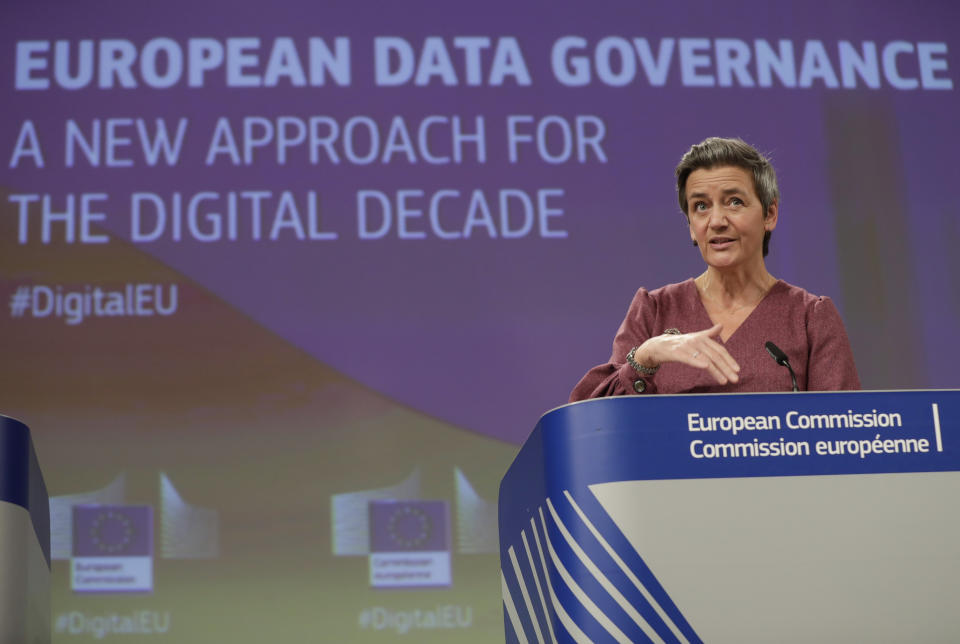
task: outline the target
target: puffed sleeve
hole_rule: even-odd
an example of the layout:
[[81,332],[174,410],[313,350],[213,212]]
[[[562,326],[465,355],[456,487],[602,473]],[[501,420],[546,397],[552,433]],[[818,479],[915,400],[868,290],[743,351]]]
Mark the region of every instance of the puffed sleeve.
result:
[[594,398],[641,393],[656,394],[655,376],[642,376],[626,362],[626,356],[632,348],[638,346],[651,336],[657,316],[657,302],[646,289],[640,288],[635,295],[614,339],[612,354],[608,362],[592,368],[579,382],[570,394],[570,402]]
[[822,296],[816,299],[808,313],[807,328],[809,343],[807,390],[814,391],[849,390],[859,390],[861,387],[854,360],[853,354],[843,322],[835,306],[829,297]]

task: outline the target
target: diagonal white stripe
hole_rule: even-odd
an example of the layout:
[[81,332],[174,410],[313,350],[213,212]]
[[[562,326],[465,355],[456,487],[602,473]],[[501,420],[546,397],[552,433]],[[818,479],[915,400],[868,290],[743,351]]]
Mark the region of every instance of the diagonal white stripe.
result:
[[539,644],[545,644],[536,614],[533,608],[529,593],[526,586],[522,572],[513,547],[511,546],[508,551],[509,556],[522,593],[527,611],[534,628]]
[[[522,530],[521,535],[526,551],[528,561],[537,589],[546,621],[549,634],[553,644],[557,644],[556,636],[553,630],[553,621],[550,617],[550,612],[548,609],[540,582],[540,578],[537,572],[529,544],[525,532]],[[539,541],[537,535],[535,520],[531,517],[530,522],[535,538],[537,538],[537,546],[539,550]]]
[[515,634],[518,640],[522,644],[528,644],[528,641],[523,630],[518,614],[502,570],[501,575],[502,597]]
[[650,639],[659,644],[663,644],[663,640],[638,611],[602,572],[574,539],[558,515],[552,503],[548,497],[547,505],[551,515],[566,542],[584,565],[616,602],[643,631]]
[[[554,592],[551,579],[541,545],[538,531],[534,524],[534,536],[541,563],[548,592],[552,604],[554,608],[554,612],[561,623],[566,629],[577,644],[593,644],[591,640],[587,637],[571,618],[563,606],[559,601]],[[542,509],[541,511],[541,521],[542,519]],[[532,518],[530,523],[534,523]],[[546,539],[546,533],[544,535]]]
[[553,564],[562,579],[576,598],[594,618],[615,640],[624,644],[631,644],[630,640],[594,602],[580,586],[567,570],[553,548],[546,524],[542,508],[539,508],[540,518],[543,525],[545,542]]
[[564,491],[565,496],[581,519],[601,545],[654,609],[658,615],[667,625],[680,642],[689,644],[689,642],[659,604],[632,571],[601,534],[575,501],[568,491]]

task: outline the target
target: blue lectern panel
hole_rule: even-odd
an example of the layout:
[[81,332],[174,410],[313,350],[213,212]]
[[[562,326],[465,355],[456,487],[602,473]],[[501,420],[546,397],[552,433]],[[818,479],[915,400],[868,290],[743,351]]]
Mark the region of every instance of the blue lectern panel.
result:
[[500,490],[501,558],[507,640],[521,642],[658,642],[945,641],[960,631],[960,619],[950,601],[960,593],[960,522],[954,517],[953,500],[960,491],[960,391],[915,391],[637,397],[606,399],[566,405],[544,415],[504,478]]
[[50,641],[49,583],[50,573],[50,551],[49,510],[47,493],[27,426],[15,420],[0,415],[0,642],[25,642],[41,644]]
[[50,518],[47,492],[27,426],[12,418],[0,416],[0,501],[20,506],[27,510],[38,542],[43,550],[48,568],[50,561]]

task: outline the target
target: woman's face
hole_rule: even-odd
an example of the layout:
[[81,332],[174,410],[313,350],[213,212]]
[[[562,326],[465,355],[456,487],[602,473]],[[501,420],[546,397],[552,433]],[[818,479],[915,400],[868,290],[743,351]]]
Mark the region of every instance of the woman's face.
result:
[[755,262],[762,264],[762,247],[764,232],[775,229],[777,217],[777,203],[772,204],[766,217],[759,199],[755,192],[752,175],[745,169],[732,166],[723,166],[710,169],[696,169],[687,178],[686,190],[690,236],[697,244],[706,263],[715,268],[721,269],[749,265]]

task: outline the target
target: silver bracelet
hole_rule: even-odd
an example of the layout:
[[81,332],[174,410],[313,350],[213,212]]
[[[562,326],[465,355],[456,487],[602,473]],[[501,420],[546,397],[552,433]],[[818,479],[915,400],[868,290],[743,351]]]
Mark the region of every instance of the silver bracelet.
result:
[[649,367],[639,364],[635,359],[635,353],[639,347],[633,347],[628,353],[626,357],[627,363],[637,372],[642,375],[651,376],[655,374],[659,369],[659,365],[655,367]]

